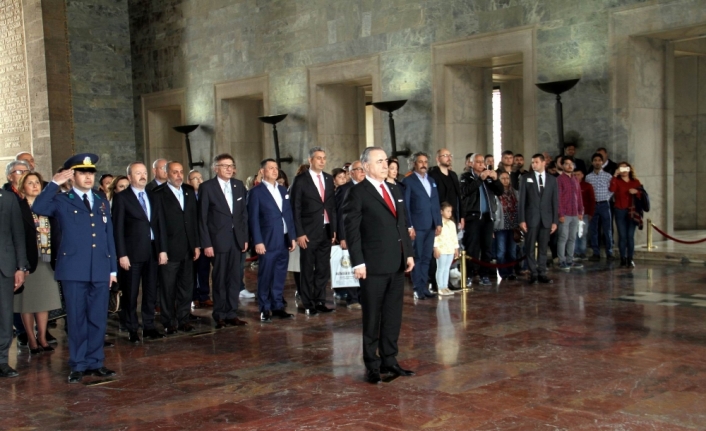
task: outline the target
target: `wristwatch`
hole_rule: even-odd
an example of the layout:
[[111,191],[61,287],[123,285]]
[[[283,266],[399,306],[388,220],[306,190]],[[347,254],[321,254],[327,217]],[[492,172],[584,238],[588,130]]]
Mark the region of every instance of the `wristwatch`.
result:
[[15,271],[18,271],[27,272],[27,268],[25,267],[19,267],[15,269],[17,270]]

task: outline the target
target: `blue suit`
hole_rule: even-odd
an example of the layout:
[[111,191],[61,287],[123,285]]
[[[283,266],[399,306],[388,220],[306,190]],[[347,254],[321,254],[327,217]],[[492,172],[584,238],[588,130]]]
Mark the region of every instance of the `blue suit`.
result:
[[[297,238],[291,205],[288,192],[283,186],[277,184],[277,190],[282,198],[282,209],[281,212],[273,196],[263,182],[251,189],[248,194],[247,200],[249,228],[254,245],[264,244],[266,253],[259,256],[257,293],[259,307],[261,312],[284,309],[283,298],[284,281],[286,277],[289,257],[289,249],[292,239]],[[284,233],[284,226],[285,222],[287,227],[287,234]]]
[[104,358],[103,347],[106,328],[110,275],[117,272],[117,261],[109,202],[94,193],[91,212],[87,209],[83,202],[73,190],[66,193],[57,194],[59,186],[51,181],[36,199],[32,208],[34,213],[55,218],[61,227],[62,237],[56,259],[55,279],[61,281],[66,302],[67,322],[70,328],[69,337],[70,366],[73,371],[83,371],[102,367]]
[[426,173],[426,178],[430,184],[431,193],[429,195],[415,172],[403,180],[404,187],[405,202],[409,219],[409,225],[414,228],[416,235],[414,242],[415,265],[411,276],[415,292],[420,296],[427,291],[429,266],[433,255],[433,246],[436,226],[442,226],[439,197],[436,182]]

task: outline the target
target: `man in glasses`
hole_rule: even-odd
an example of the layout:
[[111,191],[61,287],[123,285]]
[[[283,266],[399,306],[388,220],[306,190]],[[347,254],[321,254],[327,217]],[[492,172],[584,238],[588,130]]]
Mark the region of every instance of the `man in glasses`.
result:
[[241,326],[248,324],[237,317],[238,303],[242,277],[241,256],[248,248],[248,216],[246,204],[246,190],[243,183],[233,177],[236,168],[234,158],[229,154],[219,154],[214,158],[213,167],[216,177],[202,183],[199,188],[198,201],[201,216],[199,223],[199,235],[204,254],[212,260],[213,267],[212,280],[213,302],[213,318],[218,330],[228,325]]
[[[460,203],[461,197],[459,180],[457,175],[452,169],[453,156],[448,149],[443,148],[437,151],[436,156],[437,166],[432,167],[429,171],[429,175],[436,182],[439,199],[439,203],[447,202],[452,205],[453,218],[459,223],[459,228],[463,229],[465,223]],[[431,259],[429,270],[429,279],[432,285],[432,290],[435,291],[439,288],[444,289],[448,286],[436,286],[436,272],[437,268],[436,259]],[[461,290],[450,285],[448,285],[449,290]]]

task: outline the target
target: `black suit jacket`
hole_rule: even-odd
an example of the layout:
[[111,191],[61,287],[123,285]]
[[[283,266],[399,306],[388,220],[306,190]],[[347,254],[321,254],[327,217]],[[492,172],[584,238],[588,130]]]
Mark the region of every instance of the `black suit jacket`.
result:
[[156,179],[154,179],[148,183],[147,184],[145,187],[145,189],[149,191],[152,191],[161,184],[156,183]]
[[[456,202],[448,202],[453,205],[454,213],[458,220],[465,218],[464,208],[461,204],[461,190],[458,176],[453,170],[448,170],[448,177],[452,179],[454,191],[457,197]],[[445,175],[437,165],[428,170],[428,175],[436,181],[440,204],[447,200],[448,192],[446,189],[446,183],[444,180]]]
[[[162,212],[152,192],[145,190],[146,195],[150,205],[151,217],[148,219],[134,191],[130,187],[121,193],[117,193],[113,196],[112,209],[113,229],[116,251],[118,259],[127,256],[131,262],[145,262],[150,259],[154,244],[154,252],[159,253],[167,251],[166,236],[164,229],[165,225]],[[152,242],[150,229],[154,236],[154,243]]]
[[367,274],[388,274],[398,272],[408,257],[413,256],[412,244],[406,225],[406,209],[402,193],[397,186],[388,184],[396,209],[397,217],[394,216],[380,194],[370,181],[366,179],[349,190],[343,206],[343,214],[347,239],[347,244],[353,266],[365,264]]
[[332,176],[326,173],[322,173],[325,191],[323,203],[318,188],[314,183],[308,170],[306,171],[295,177],[290,189],[294,219],[296,231],[299,236],[306,235],[311,240],[320,240],[322,235],[324,235],[324,211],[327,212],[331,229],[331,232],[336,232],[337,220],[335,196],[335,189]]
[[235,179],[230,179],[233,201],[233,209],[232,214],[217,177],[203,182],[199,188],[198,203],[200,219],[199,224],[199,235],[202,248],[213,247],[216,253],[223,253],[231,251],[233,234],[238,247],[243,250],[248,241],[249,236],[248,223],[248,216],[246,204],[246,196],[247,192],[242,181]]
[[195,248],[199,248],[198,231],[198,209],[194,188],[185,184],[181,186],[184,199],[184,209],[182,210],[180,203],[169,186],[165,183],[155,188],[153,194],[164,216],[168,257],[174,261],[181,260],[186,256],[193,257]]
[[617,163],[613,161],[610,159],[608,159],[608,163],[603,168],[603,170],[607,172],[611,175],[614,175],[618,167]]
[[337,235],[337,239],[339,242],[346,239],[344,224],[344,218],[342,215],[342,207],[348,191],[355,185],[352,180],[339,187],[335,191],[335,198],[337,215],[337,226],[336,231]]
[[26,199],[21,197],[15,193],[12,189],[11,183],[7,182],[2,188],[16,198],[20,208],[24,228],[25,242],[25,247],[28,263],[27,268],[31,274],[35,271],[38,263],[37,236],[36,238],[37,230],[34,221],[32,211]]

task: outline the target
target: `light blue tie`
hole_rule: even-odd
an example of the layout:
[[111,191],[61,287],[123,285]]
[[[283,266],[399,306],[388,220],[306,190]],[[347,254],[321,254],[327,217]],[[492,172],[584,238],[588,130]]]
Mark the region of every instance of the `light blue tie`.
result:
[[143,210],[149,219],[149,215],[148,212],[144,198],[144,192],[139,192],[138,195],[140,204]]

